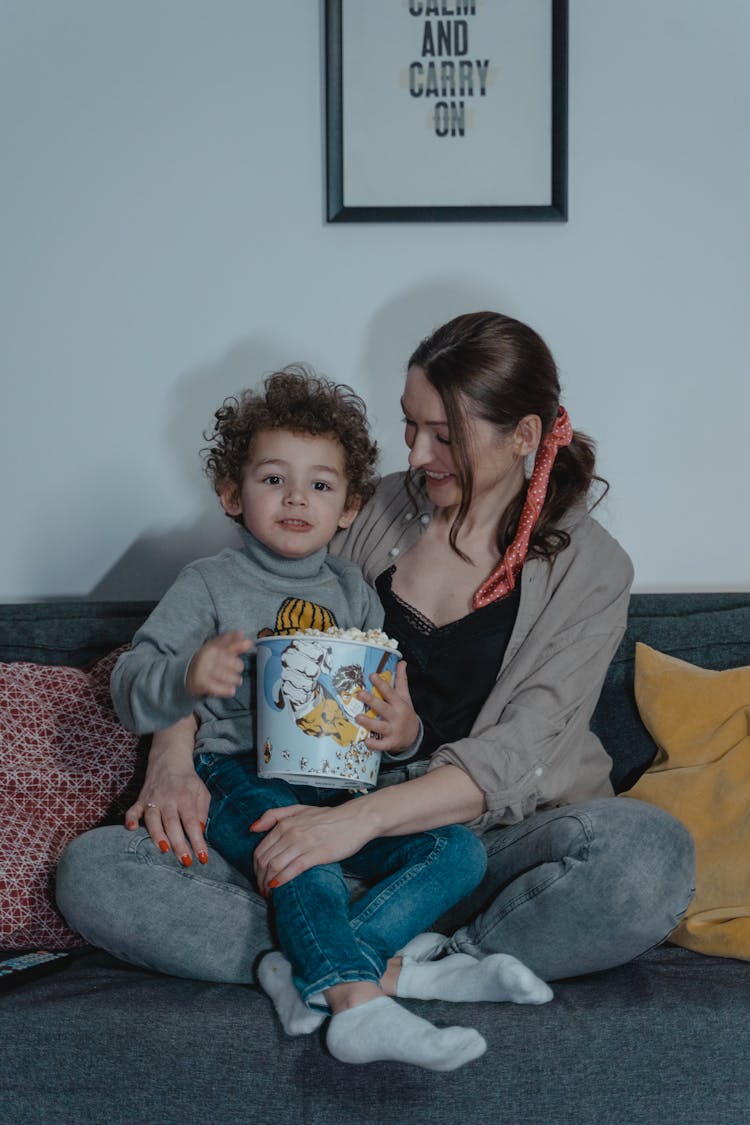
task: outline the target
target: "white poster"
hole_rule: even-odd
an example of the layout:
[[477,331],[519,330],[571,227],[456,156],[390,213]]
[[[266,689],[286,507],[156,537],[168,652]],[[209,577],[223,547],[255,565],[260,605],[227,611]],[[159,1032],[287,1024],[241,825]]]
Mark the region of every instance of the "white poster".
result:
[[553,0],[327,0],[328,220],[451,219],[562,219],[566,218],[567,1]]

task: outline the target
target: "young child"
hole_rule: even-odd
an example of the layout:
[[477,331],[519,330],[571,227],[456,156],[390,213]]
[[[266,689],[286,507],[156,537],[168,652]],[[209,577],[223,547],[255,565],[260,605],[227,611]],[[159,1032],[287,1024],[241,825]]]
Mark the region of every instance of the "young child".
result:
[[[256,888],[252,854],[265,833],[249,830],[266,810],[290,804],[333,805],[352,798],[350,791],[295,784],[257,775],[253,722],[255,663],[252,638],[261,633],[287,632],[319,621],[344,628],[378,629],[383,624],[383,608],[355,565],[328,555],[327,546],[337,529],[348,527],[373,490],[376,447],[369,436],[363,403],[348,387],[334,384],[294,367],[267,377],[262,391],[227,400],[218,411],[205,466],[225,512],[238,523],[241,546],[186,566],[134,638],[132,648],[121,657],[112,675],[112,697],[122,722],[135,732],[151,733],[195,712],[199,720],[195,763],[212,796],[206,837]],[[483,1054],[487,1044],[474,1028],[439,1029],[395,1003],[395,988],[382,984],[389,958],[479,884],[487,863],[482,842],[465,827],[454,825],[413,835],[376,839],[343,863],[314,867],[276,888],[257,887],[271,902],[281,952],[267,954],[257,972],[289,1034],[312,1030],[332,1011],[326,1045],[336,1058],[354,1064],[390,1058],[436,1070],[451,1070]],[[392,749],[406,749],[418,737],[418,722],[410,709],[406,719],[392,723],[383,741]],[[370,890],[352,904],[343,871],[366,880]],[[394,690],[379,680],[383,692]]]

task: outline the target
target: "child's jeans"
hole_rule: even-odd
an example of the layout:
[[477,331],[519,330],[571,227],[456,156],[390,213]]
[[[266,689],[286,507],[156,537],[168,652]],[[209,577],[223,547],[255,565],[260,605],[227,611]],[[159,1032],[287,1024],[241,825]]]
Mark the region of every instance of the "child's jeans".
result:
[[[341,862],[313,867],[274,890],[272,899],[278,942],[291,963],[297,987],[306,1001],[335,984],[363,980],[379,982],[390,956],[478,886],[486,870],[486,852],[479,838],[463,826],[454,825],[410,835],[378,838],[367,843],[357,854]],[[266,834],[250,832],[250,826],[266,809],[297,804],[334,806],[351,799],[351,791],[290,784],[283,780],[257,777],[255,753],[238,755],[200,754],[196,760],[196,769],[212,794],[206,837],[210,843],[256,887],[253,866],[254,849]],[[357,876],[369,885],[365,894],[352,903],[343,872]]]

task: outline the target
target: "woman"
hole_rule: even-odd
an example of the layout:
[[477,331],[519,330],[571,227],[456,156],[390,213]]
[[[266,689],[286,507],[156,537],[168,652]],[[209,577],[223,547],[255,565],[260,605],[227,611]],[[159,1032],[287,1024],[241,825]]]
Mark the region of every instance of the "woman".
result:
[[[627,555],[586,510],[595,476],[593,443],[572,429],[562,406],[555,362],[543,341],[530,328],[501,314],[486,312],[457,317],[424,340],[410,358],[402,402],[410,473],[389,475],[335,549],[360,564],[386,605],[386,631],[396,637],[407,662],[409,691],[386,690],[379,720],[365,720],[371,745],[388,744],[389,721],[413,703],[423,722],[425,735],[416,759],[384,758],[378,790],[333,809],[296,806],[270,811],[256,825],[268,835],[255,852],[258,886],[280,885],[312,865],[345,859],[375,837],[410,833],[460,821],[481,833],[488,852],[488,873],[478,890],[437,927],[448,937],[426,937],[410,951],[415,958],[512,954],[547,981],[621,965],[662,940],[671,932],[692,898],[693,844],[683,825],[651,805],[614,798],[609,780],[610,759],[588,726],[606,671],[624,631],[633,569]],[[126,818],[133,828],[142,815],[149,833],[111,828],[88,833],[70,845],[59,867],[58,900],[69,923],[91,942],[129,961],[181,976],[247,982],[258,953],[270,947],[264,900],[216,854],[208,858],[202,831],[208,798],[192,767],[193,730],[185,723],[156,738],[143,791]],[[456,998],[445,983],[427,994]]]

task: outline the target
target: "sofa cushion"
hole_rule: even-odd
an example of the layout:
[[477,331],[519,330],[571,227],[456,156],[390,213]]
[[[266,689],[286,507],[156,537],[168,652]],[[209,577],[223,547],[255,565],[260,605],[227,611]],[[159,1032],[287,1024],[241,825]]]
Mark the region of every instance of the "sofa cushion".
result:
[[635,690],[640,713],[658,748],[654,763],[625,796],[648,801],[668,811],[686,825],[695,841],[697,865],[695,897],[670,940],[702,954],[750,959],[750,874],[746,860],[750,852],[750,820],[746,811],[750,805],[750,666],[722,671],[707,670],[637,644]]
[[22,661],[48,665],[83,666],[88,665],[128,642],[156,604],[150,601],[126,602],[65,600],[47,602],[10,604],[2,605],[0,615],[0,662]]
[[639,715],[634,693],[635,645],[638,640],[659,651],[706,668],[720,670],[750,664],[750,593],[729,592],[725,593],[651,594],[635,594],[631,596],[627,630],[610,666],[591,725],[613,760],[611,779],[616,792],[628,790],[649,766],[656,752],[656,745]]
[[67,949],[83,943],[69,930],[54,904],[53,883],[55,864],[64,846],[80,832],[123,814],[139,788],[139,738],[120,726],[109,696],[109,678],[118,650],[96,662],[90,670],[19,662],[0,665],[0,821],[3,826],[3,843],[0,849],[0,946],[4,949],[34,948]]
[[489,1048],[482,1058],[446,1075],[396,1062],[346,1067],[326,1052],[321,1034],[285,1036],[268,998],[251,987],[167,977],[119,962],[96,950],[73,955],[59,970],[2,996],[3,1041],[0,1064],[0,1117],[10,1125],[130,1125],[151,1121],[163,1125],[237,1125],[242,1122],[279,1125],[510,1125],[740,1125],[748,1120],[750,1032],[747,1004],[750,965],[741,961],[701,957],[685,949],[663,945],[620,968],[554,983],[554,1001],[544,1006],[404,1000],[407,1008],[441,1027],[469,1023],[485,1037]]

